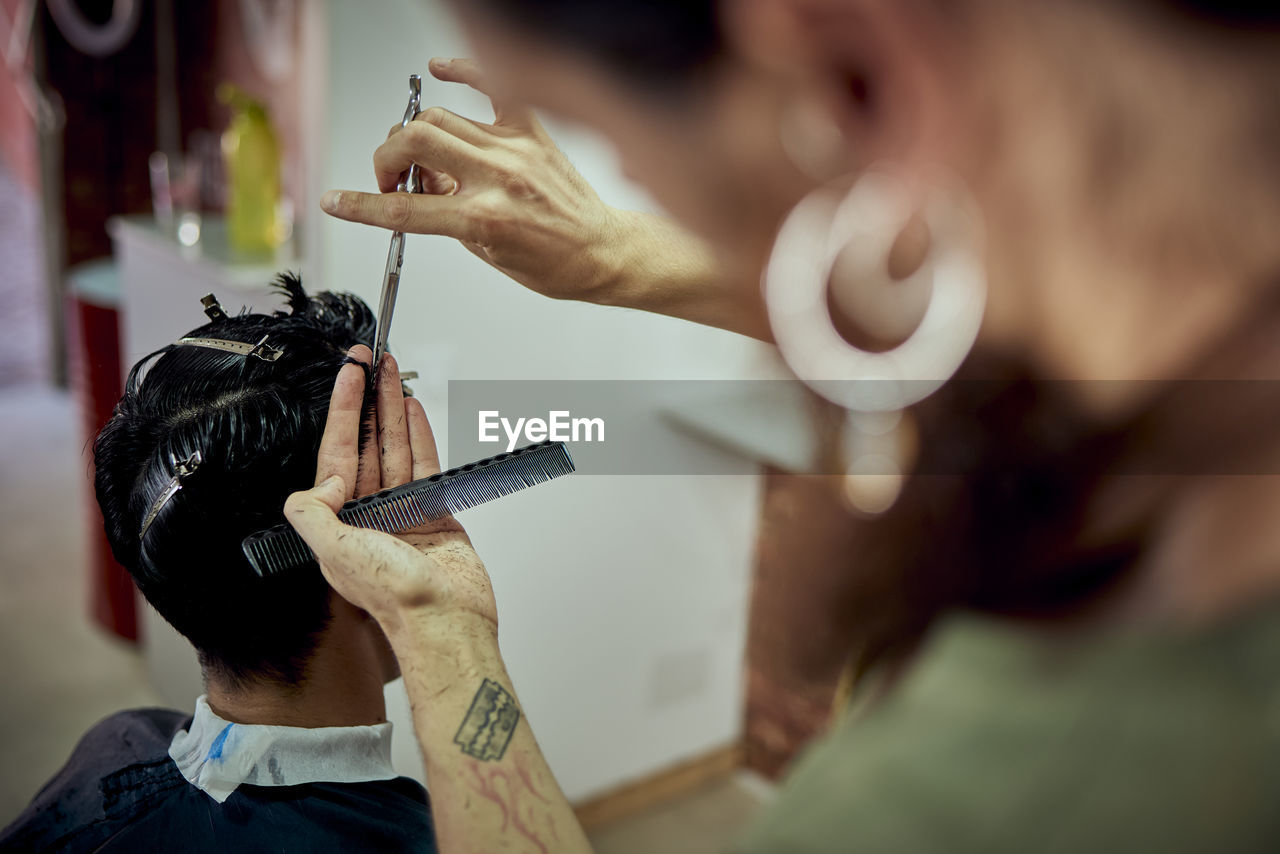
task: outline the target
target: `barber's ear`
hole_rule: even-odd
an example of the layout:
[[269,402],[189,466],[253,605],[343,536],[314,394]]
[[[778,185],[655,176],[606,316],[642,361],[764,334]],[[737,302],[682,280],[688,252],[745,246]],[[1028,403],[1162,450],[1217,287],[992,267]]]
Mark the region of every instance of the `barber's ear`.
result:
[[801,77],[810,72],[807,47],[810,39],[806,31],[804,4],[785,0],[734,0],[720,3],[721,20],[727,45],[738,58],[778,74]]
[[726,42],[734,57],[794,87],[794,100],[821,109],[845,137],[861,165],[887,158],[899,161],[911,155],[935,131],[943,103],[938,71],[943,57],[954,48],[946,44],[936,13],[908,0],[730,0],[720,5]]

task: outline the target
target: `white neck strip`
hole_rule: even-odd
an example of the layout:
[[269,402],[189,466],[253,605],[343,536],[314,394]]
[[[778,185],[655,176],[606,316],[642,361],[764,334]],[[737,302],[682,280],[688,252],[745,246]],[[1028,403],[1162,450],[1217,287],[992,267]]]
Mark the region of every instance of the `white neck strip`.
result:
[[390,761],[391,722],[365,726],[308,728],[283,726],[234,724],[217,716],[210,708],[205,695],[199,696],[190,730],[179,730],[172,741],[168,752],[185,779],[221,804],[242,784],[265,786],[288,786],[319,782],[354,783],[397,778]]

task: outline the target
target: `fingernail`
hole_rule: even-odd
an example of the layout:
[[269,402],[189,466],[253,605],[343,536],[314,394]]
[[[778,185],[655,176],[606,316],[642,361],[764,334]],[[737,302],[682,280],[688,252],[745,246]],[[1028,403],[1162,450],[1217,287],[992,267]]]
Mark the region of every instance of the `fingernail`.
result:
[[320,204],[323,210],[332,213],[336,211],[339,205],[342,193],[336,190],[330,190],[325,193],[320,200]]
[[332,475],[320,484],[321,488],[328,488],[340,484],[341,480],[340,476],[336,475]]

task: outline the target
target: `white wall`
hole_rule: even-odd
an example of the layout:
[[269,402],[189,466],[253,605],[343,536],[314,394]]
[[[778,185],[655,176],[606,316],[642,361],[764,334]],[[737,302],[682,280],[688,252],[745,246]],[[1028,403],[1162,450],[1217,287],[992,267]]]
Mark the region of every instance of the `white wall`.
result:
[[[461,516],[491,572],[498,599],[504,655],[534,729],[567,795],[578,799],[736,740],[740,732],[745,617],[759,486],[756,472],[744,461],[740,477],[575,476],[469,511]],[[651,315],[546,300],[519,287],[443,237],[412,237],[408,244],[392,343],[404,370],[418,370],[424,378],[415,385],[444,443],[446,379],[601,379],[735,377],[759,363],[759,346],[733,335]],[[387,247],[387,233],[323,217],[314,203],[326,188],[372,190],[371,154],[404,109],[409,73],[424,73],[424,102],[488,119],[486,100],[457,86],[436,83],[425,74],[428,57],[468,54],[449,18],[427,0],[388,0],[374,4],[330,0],[311,5],[312,68],[305,110],[315,124],[309,155],[312,199],[302,200],[309,280],[376,300]],[[647,199],[621,177],[607,148],[585,134],[552,128],[567,153],[609,204],[647,208]],[[418,768],[402,695],[390,694],[394,719],[398,720],[397,761],[403,771]]]

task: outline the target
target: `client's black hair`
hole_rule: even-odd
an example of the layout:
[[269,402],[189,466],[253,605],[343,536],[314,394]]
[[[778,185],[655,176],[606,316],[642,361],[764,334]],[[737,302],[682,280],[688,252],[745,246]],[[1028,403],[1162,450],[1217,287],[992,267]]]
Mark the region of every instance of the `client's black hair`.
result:
[[[316,565],[265,579],[255,575],[240,548],[244,536],[283,521],[283,505],[289,493],[312,486],[333,384],[351,346],[373,341],[375,318],[369,307],[354,295],[324,292],[308,297],[298,277],[284,273],[276,283],[288,300],[290,311],[219,318],[192,331],[187,336],[266,344],[283,352],[275,362],[191,345],[169,345],[144,358],[130,370],[124,395],[94,444],[95,486],[113,555],[129,570],[143,595],[169,623],[193,643],[205,669],[235,684],[258,678],[296,684],[303,680],[317,637],[330,620],[329,588]],[[184,461],[198,450],[204,460],[160,510],[143,537],[138,535],[144,519],[174,474],[171,457]]]

